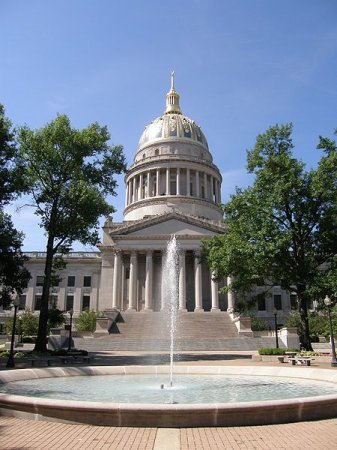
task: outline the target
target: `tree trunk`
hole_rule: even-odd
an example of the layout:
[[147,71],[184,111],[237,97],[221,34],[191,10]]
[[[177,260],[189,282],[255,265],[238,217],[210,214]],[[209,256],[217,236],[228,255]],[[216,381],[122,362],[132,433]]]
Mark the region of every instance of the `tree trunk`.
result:
[[308,316],[308,308],[307,299],[305,293],[305,286],[298,286],[298,305],[301,323],[302,332],[301,335],[301,347],[309,351],[313,351],[310,339],[310,332]]
[[51,283],[51,279],[53,263],[54,251],[53,247],[54,243],[54,237],[49,235],[48,239],[46,259],[45,264],[44,279],[41,302],[38,331],[36,343],[33,351],[47,352],[47,336],[48,318],[49,302],[49,298]]

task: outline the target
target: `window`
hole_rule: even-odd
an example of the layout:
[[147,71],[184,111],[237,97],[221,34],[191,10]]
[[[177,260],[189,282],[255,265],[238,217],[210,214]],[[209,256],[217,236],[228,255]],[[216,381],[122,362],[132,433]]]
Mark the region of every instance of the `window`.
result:
[[39,311],[41,308],[41,295],[36,295],[35,298],[34,305],[34,309],[35,311]]
[[19,310],[25,310],[26,306],[26,295],[20,295],[19,302]]
[[277,310],[282,310],[282,299],[280,294],[274,294],[274,308]]
[[159,154],[159,149],[155,149],[155,156],[158,156]]
[[290,294],[290,305],[291,309],[297,309],[297,295],[295,294]]
[[84,276],[83,282],[83,286],[86,287],[91,287],[91,276]]
[[258,297],[258,311],[265,311],[266,309],[266,302],[264,294],[262,297],[262,295]]
[[36,286],[39,287],[43,286],[44,282],[44,276],[37,276],[36,279]]
[[74,305],[74,296],[72,295],[67,295],[66,302],[66,311],[68,311],[72,309],[73,309]]
[[74,287],[75,285],[75,276],[68,276],[67,286],[70,287]]
[[82,311],[90,309],[90,296],[84,295],[82,299]]

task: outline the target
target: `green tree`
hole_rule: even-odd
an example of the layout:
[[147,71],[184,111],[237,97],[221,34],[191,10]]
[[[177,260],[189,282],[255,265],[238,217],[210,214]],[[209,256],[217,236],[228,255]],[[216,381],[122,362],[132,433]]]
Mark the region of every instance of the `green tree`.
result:
[[12,127],[12,123],[5,115],[4,105],[0,104],[0,207],[8,203],[19,193],[25,190],[24,179],[22,176],[23,167],[22,167],[18,158],[18,152],[15,137],[15,131]]
[[0,207],[0,306],[7,308],[10,304],[14,295],[20,294],[30,278],[28,270],[24,267],[24,263],[28,258],[23,255],[21,251],[22,241],[22,234],[15,229],[9,215],[5,214]]
[[248,292],[262,277],[268,290],[272,285],[281,284],[282,288],[297,294],[302,333],[302,346],[311,351],[310,334],[308,316],[308,306],[315,288],[317,294],[320,280],[324,279],[329,288],[330,293],[336,292],[336,285],[331,284],[336,272],[337,237],[337,154],[335,141],[320,138],[319,148],[325,150],[316,170],[305,170],[304,164],[293,157],[292,124],[281,126],[276,125],[257,137],[255,147],[247,153],[248,171],[256,176],[252,186],[244,190],[238,189],[231,199],[224,207],[224,218],[228,232],[205,243],[205,252],[208,263],[219,279],[225,276],[231,275],[235,278],[229,289],[243,293]]
[[24,186],[22,174],[22,168],[19,163],[15,139],[15,135],[10,121],[5,115],[4,107],[0,103],[0,306],[7,308],[11,302],[13,295],[20,294],[30,278],[29,272],[25,269],[24,264],[27,258],[22,254],[21,250],[23,235],[15,229],[9,215],[4,213],[4,205],[8,204],[18,194],[24,190]]
[[26,183],[29,188],[36,214],[40,219],[40,226],[45,229],[46,241],[46,256],[38,333],[35,351],[46,351],[46,340],[48,316],[48,301],[53,278],[54,260],[57,255],[61,256],[69,251],[73,242],[78,241],[84,244],[96,245],[98,241],[98,219],[102,216],[107,216],[115,210],[106,200],[107,195],[116,195],[115,189],[117,185],[115,175],[124,172],[126,168],[122,147],[108,145],[110,135],[106,127],[100,127],[96,122],[81,130],[72,128],[68,117],[63,114],[39,130],[31,130],[27,127],[22,127],[19,131],[20,156],[25,168]]

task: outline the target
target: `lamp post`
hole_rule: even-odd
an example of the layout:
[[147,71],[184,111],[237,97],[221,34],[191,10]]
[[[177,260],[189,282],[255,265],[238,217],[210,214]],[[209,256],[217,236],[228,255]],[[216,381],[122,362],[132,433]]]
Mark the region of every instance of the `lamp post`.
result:
[[70,319],[69,334],[68,351],[68,352],[71,351],[72,341],[72,323],[73,313],[73,309],[71,309],[68,311],[70,315]]
[[277,321],[277,312],[275,308],[274,313],[274,322],[275,334],[275,338],[276,348],[279,348],[278,336]]
[[324,299],[324,303],[327,309],[330,330],[331,344],[332,355],[331,366],[333,367],[337,367],[337,362],[335,346],[333,330],[331,315],[330,309],[333,305],[333,303],[331,299],[330,299],[327,294]]
[[14,356],[14,348],[15,332],[16,324],[17,312],[19,304],[19,298],[18,294],[14,300],[13,299],[14,313],[13,320],[12,333],[11,340],[10,353],[7,362],[6,367],[9,368],[13,368],[15,367]]

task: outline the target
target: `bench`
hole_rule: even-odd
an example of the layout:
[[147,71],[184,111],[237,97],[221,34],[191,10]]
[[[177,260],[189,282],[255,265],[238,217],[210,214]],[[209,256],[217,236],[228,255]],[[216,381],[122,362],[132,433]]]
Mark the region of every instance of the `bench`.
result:
[[294,365],[296,364],[309,366],[311,365],[311,361],[315,359],[314,358],[308,357],[303,356],[303,357],[298,356],[296,357],[288,358],[289,362],[290,360],[293,366]]

